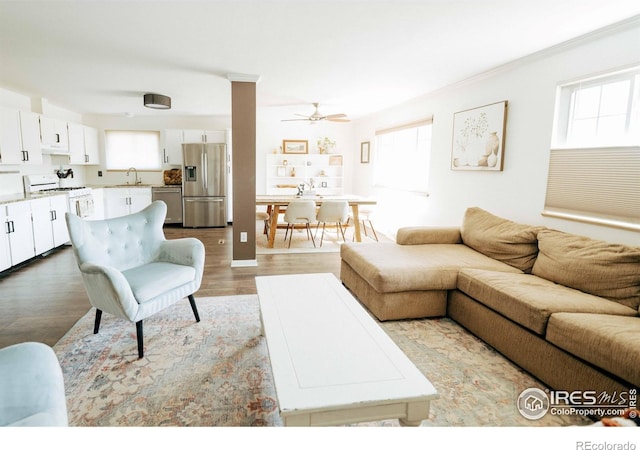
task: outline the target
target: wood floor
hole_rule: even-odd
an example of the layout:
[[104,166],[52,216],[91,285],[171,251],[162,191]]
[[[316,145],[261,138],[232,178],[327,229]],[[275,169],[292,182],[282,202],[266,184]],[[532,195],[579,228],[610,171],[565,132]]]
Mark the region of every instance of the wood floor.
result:
[[[38,258],[19,268],[0,274],[0,348],[17,343],[29,341],[42,342],[52,346],[91,308],[70,246],[64,246],[45,257]],[[258,275],[329,272],[339,276],[340,258],[339,253],[285,254],[257,255],[258,267],[231,268],[232,252],[232,228],[187,229],[169,226],[164,228],[167,239],[193,236],[205,243],[206,255],[203,282],[195,297],[231,295],[256,294],[254,277]]]

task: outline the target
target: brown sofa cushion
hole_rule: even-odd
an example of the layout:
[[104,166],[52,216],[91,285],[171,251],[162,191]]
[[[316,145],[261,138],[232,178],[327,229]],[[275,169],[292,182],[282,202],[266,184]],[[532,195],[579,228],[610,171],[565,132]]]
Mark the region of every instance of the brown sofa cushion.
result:
[[459,269],[466,267],[522,273],[517,269],[488,257],[462,244],[443,244],[399,245],[392,243],[346,243],[341,246],[341,258],[354,271],[380,293],[400,292],[426,290],[448,290],[455,289]]
[[616,375],[636,386],[640,386],[640,325],[640,318],[608,315],[576,313],[556,313],[551,316],[547,330],[547,340],[559,347],[576,356]]
[[545,334],[549,317],[555,312],[582,312],[617,315],[636,316],[636,310],[581,291],[557,284],[531,274],[503,273],[484,270],[462,269],[458,277],[457,288],[472,298],[524,327],[529,329],[541,335]]
[[553,230],[541,230],[538,234],[540,252],[533,267],[532,273],[549,280],[621,303],[637,310],[640,303],[640,247],[631,247],[607,242]]
[[543,227],[520,224],[499,217],[477,207],[466,209],[461,228],[461,236],[464,244],[490,257],[503,262],[519,269],[526,273],[530,273],[538,252],[537,241],[537,234]]

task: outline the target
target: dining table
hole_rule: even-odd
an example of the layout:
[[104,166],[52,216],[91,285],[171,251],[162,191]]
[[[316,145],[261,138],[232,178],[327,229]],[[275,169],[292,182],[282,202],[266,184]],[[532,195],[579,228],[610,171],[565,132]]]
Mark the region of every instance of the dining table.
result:
[[378,204],[376,200],[368,197],[353,195],[327,195],[323,196],[317,195],[305,195],[301,196],[293,195],[256,195],[256,206],[266,206],[270,218],[270,222],[268,240],[268,248],[273,248],[276,234],[279,214],[283,211],[290,202],[299,199],[311,200],[315,201],[318,207],[326,200],[344,200],[348,202],[352,211],[352,216],[354,223],[354,238],[356,242],[362,242],[359,214],[359,205],[373,205]]

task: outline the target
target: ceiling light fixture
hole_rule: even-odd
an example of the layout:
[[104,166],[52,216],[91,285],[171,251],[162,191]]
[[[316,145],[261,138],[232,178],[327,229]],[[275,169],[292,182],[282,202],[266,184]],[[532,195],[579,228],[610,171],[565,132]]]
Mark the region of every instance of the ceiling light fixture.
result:
[[158,94],[153,94],[149,93],[144,95],[144,106],[149,108],[158,109],[171,109],[171,99],[170,97]]

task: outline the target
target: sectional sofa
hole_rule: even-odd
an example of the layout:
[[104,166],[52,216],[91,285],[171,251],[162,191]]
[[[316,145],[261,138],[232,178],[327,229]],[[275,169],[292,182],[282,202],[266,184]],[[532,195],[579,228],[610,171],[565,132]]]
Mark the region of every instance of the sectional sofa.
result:
[[640,386],[640,248],[609,243],[542,227],[517,223],[494,215],[479,208],[468,208],[460,227],[414,227],[399,229],[395,243],[345,243],[341,248],[341,281],[380,321],[448,316],[555,390],[592,390],[611,393],[625,391]]

